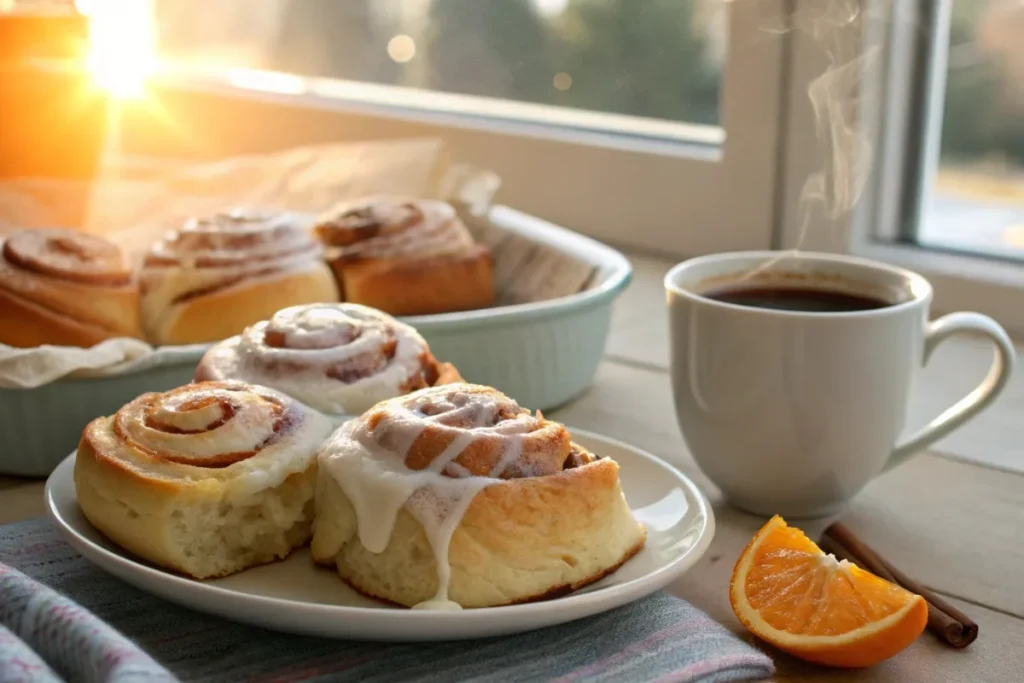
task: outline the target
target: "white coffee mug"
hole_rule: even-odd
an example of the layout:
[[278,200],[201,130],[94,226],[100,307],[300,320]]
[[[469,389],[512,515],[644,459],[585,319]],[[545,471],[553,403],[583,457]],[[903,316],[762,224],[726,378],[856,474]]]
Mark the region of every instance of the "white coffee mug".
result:
[[[676,412],[685,441],[701,469],[736,506],[758,514],[808,517],[835,514],[875,476],[935,442],[986,408],[1005,387],[1014,363],[1015,349],[1006,332],[993,319],[977,313],[952,313],[929,323],[932,287],[921,275],[895,267],[848,256],[760,251],[725,253],[695,258],[676,265],[665,277],[670,319],[671,372]],[[988,375],[978,387],[907,440],[896,444],[904,429],[913,379],[938,344],[956,333],[982,334],[991,340],[997,353]],[[755,307],[708,298],[717,292],[760,288],[820,290],[865,296],[888,304],[874,309],[826,312]]]

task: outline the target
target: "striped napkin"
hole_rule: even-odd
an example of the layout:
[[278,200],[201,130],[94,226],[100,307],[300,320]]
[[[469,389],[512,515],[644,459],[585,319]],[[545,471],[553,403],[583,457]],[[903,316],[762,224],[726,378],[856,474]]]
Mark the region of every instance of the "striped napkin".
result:
[[67,681],[90,683],[163,683],[172,681],[282,683],[314,681],[502,681],[732,681],[765,678],[773,673],[772,660],[684,601],[663,593],[591,618],[515,636],[430,644],[350,642],[281,634],[222,620],[173,605],[128,586],[89,564],[61,539],[45,519],[0,526],[0,683]]

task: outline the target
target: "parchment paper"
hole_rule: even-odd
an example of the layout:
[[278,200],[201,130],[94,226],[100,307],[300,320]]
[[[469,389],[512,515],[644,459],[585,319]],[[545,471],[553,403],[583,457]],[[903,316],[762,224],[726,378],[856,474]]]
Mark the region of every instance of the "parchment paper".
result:
[[[594,267],[549,247],[491,225],[485,217],[501,184],[495,172],[451,161],[441,139],[404,139],[311,146],[266,154],[241,156],[202,164],[172,164],[133,159],[131,163],[108,163],[97,180],[89,184],[43,179],[22,179],[0,183],[0,235],[25,227],[69,226],[109,237],[123,247],[136,267],[151,243],[192,217],[237,207],[276,209],[317,213],[337,201],[381,193],[446,199],[463,214],[477,238],[493,249],[498,306],[555,298],[580,291],[593,279]],[[68,376],[102,376],[140,370],[195,354],[197,347],[153,347],[136,339],[114,339],[88,349],[46,346],[33,349],[16,349],[0,344],[0,387],[31,388]]]

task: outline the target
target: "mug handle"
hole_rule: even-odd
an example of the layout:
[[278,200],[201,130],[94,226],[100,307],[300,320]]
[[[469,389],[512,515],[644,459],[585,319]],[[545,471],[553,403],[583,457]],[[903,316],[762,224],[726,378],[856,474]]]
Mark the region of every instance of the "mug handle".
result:
[[1016,351],[1012,342],[1005,330],[989,316],[971,312],[958,312],[949,314],[929,323],[926,330],[923,364],[926,364],[933,351],[946,339],[958,333],[979,333],[991,340],[996,352],[987,376],[972,392],[947,409],[903,443],[895,447],[883,471],[889,470],[948,434],[990,405],[1006,386],[1014,366]]

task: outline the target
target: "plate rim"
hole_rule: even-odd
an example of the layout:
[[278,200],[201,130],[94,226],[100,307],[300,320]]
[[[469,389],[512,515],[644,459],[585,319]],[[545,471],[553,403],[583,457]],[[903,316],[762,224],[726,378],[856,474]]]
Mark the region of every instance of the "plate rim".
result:
[[[290,612],[301,610],[310,618],[352,618],[401,614],[406,627],[471,625],[495,620],[514,621],[540,616],[551,611],[555,605],[565,608],[566,612],[583,609],[585,613],[544,625],[563,623],[609,610],[632,602],[664,588],[695,565],[706,552],[715,535],[716,520],[708,499],[693,481],[672,464],[642,449],[620,440],[590,431],[566,426],[573,435],[606,443],[625,450],[671,472],[695,501],[705,521],[693,544],[659,568],[636,578],[592,592],[581,590],[559,598],[522,604],[468,609],[454,612],[423,611],[320,603],[248,593],[177,575],[106,548],[82,534],[62,516],[54,498],[58,475],[70,466],[78,450],[65,457],[46,480],[44,498],[47,516],[63,538],[90,564],[152,595],[201,612],[191,605],[194,601],[175,601],[129,580],[92,557],[96,555],[128,572],[165,584],[167,588],[181,587],[199,598],[213,600],[232,609],[238,607],[269,609],[282,608]],[[249,623],[254,622],[227,616],[219,609],[211,613],[236,622]]]

